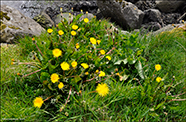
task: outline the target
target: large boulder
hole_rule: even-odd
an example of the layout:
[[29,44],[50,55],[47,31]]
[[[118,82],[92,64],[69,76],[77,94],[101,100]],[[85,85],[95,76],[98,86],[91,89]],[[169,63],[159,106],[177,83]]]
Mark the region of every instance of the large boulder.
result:
[[140,28],[143,20],[144,14],[145,13],[140,10],[133,4],[129,2],[123,1],[122,2],[120,1],[116,2],[115,0],[105,1],[107,0],[97,0],[97,4],[103,16],[109,18],[113,19],[118,24],[125,30],[129,29],[133,29]]
[[166,12],[166,13],[170,12],[174,12],[175,11],[185,3],[185,0],[158,0],[154,1],[156,2],[156,7],[160,9],[162,12]]
[[45,29],[43,28],[36,22],[32,19],[25,16],[17,10],[9,6],[5,5],[1,5],[0,18],[1,27],[0,28],[1,29],[0,32],[1,39],[0,43],[13,43],[14,40],[15,42],[15,38],[19,36],[29,35],[31,36],[36,35],[40,35],[42,31],[45,31]]

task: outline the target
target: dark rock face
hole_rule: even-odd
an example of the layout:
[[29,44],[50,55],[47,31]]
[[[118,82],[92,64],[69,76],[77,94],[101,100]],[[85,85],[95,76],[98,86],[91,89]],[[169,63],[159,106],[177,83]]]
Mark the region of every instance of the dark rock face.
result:
[[[156,30],[157,28],[166,26],[168,24],[175,24],[180,23],[181,19],[186,21],[186,15],[184,15],[186,12],[186,1],[184,0],[61,0],[49,2],[36,0],[34,1],[29,0],[31,1],[1,1],[1,4],[5,4],[10,6],[18,10],[26,16],[32,18],[37,18],[36,21],[45,28],[51,27],[51,25],[55,25],[54,23],[57,17],[60,13],[60,8],[64,9],[63,10],[63,13],[71,13],[75,15],[79,14],[82,9],[84,13],[87,11],[92,14],[97,16],[98,21],[99,19],[109,17],[103,12],[102,8],[99,3],[101,1],[107,2],[111,6],[107,9],[110,9],[117,3],[119,12],[117,9],[112,12],[114,17],[110,17],[111,21],[117,23],[115,24],[119,24],[122,28],[126,30],[130,28],[147,28],[150,30]],[[42,18],[40,17],[44,17],[41,12],[45,12],[49,18],[44,22]],[[123,3],[128,3],[133,6],[133,9],[128,8],[126,7],[128,6]],[[125,12],[125,16],[121,17],[121,12]],[[137,14],[140,10],[142,14]],[[121,9],[126,8],[125,11]],[[110,14],[111,16],[111,13],[107,13],[107,15]],[[133,10],[135,9],[136,11]],[[119,18],[121,19],[116,19]]]

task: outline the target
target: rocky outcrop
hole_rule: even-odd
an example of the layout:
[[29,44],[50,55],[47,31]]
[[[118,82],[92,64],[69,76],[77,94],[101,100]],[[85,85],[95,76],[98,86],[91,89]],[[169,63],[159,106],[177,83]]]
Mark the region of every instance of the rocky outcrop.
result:
[[185,0],[157,0],[155,1],[156,3],[156,7],[160,9],[162,12],[166,12],[166,13],[170,12],[174,12],[175,11],[181,6],[185,3]]
[[114,19],[122,28],[126,30],[127,29],[131,29],[140,28],[141,25],[143,20],[144,14],[145,13],[140,10],[133,4],[129,2],[124,1],[122,2],[117,2],[114,0],[107,1],[103,0],[97,0],[97,4],[101,11],[103,16],[105,17]]
[[45,31],[45,29],[43,28],[36,22],[32,19],[25,16],[17,10],[13,8],[6,5],[1,5],[0,18],[1,28],[0,33],[1,39],[1,43],[13,43],[14,40],[15,42],[15,38],[21,36],[28,35],[32,36],[33,35],[40,35],[42,31]]

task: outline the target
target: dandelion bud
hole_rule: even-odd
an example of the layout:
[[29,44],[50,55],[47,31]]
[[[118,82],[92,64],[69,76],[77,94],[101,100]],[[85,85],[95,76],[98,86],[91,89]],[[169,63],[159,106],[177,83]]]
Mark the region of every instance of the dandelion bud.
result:
[[88,14],[88,11],[86,11],[86,14]]
[[62,6],[60,9],[60,12],[62,12]]

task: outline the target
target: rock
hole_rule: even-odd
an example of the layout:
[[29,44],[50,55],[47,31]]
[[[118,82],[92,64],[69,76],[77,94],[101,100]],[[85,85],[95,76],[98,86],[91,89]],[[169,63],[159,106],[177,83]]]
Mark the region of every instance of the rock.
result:
[[163,13],[162,14],[163,23],[166,25],[175,23],[174,24],[178,23],[176,24],[180,23],[176,20],[182,15],[179,13],[165,13],[167,14]]
[[85,14],[80,17],[79,21],[81,21],[85,18],[88,18],[90,21],[94,16],[94,15],[90,13],[86,14]]
[[79,11],[83,10],[84,12],[88,11],[90,13],[96,14],[97,12],[98,7],[96,1],[81,1],[77,3],[73,6],[73,10],[75,11]]
[[120,2],[115,2],[115,0],[106,1],[104,0],[97,0],[97,4],[104,17],[111,18],[116,21],[116,23],[120,25],[124,30],[131,29],[140,28],[143,20],[144,14],[145,13],[140,10],[133,4],[129,2],[124,1]]
[[143,1],[140,0],[134,4],[139,8],[137,9],[139,9],[143,11],[148,9],[152,9],[155,8],[156,4],[154,0]]
[[35,16],[33,19],[40,24],[43,28],[47,29],[48,28],[52,28],[50,27],[55,26],[54,23],[48,15],[43,11],[40,15]]
[[149,31],[155,31],[160,29],[161,27],[161,25],[157,22],[150,22],[148,23],[142,24],[142,29],[144,29],[148,32]]
[[161,12],[157,9],[147,9],[149,10],[145,10],[144,13],[145,13],[143,23],[156,22],[161,23],[163,25],[162,21],[163,23],[161,16]]
[[44,31],[46,30],[39,25],[39,24],[32,19],[25,16],[17,10],[9,6],[5,5],[1,5],[0,17],[1,25],[1,29],[0,33],[1,37],[1,43],[13,43],[15,41],[16,37],[27,35],[33,36],[34,35],[40,35],[42,31]]
[[74,16],[74,15],[67,13],[62,13],[62,17],[61,14],[58,14],[54,19],[55,24],[57,24],[61,22],[62,21],[64,21],[64,17],[68,22],[69,23],[73,20]]
[[166,13],[170,12],[174,12],[175,11],[185,3],[185,0],[156,0],[155,3],[156,3],[156,7],[159,8],[162,12],[166,12]]
[[152,33],[154,35],[156,35],[166,31],[172,31],[175,27],[178,28],[183,27],[185,25],[186,27],[186,23],[184,24],[173,24],[175,25],[170,24]]

